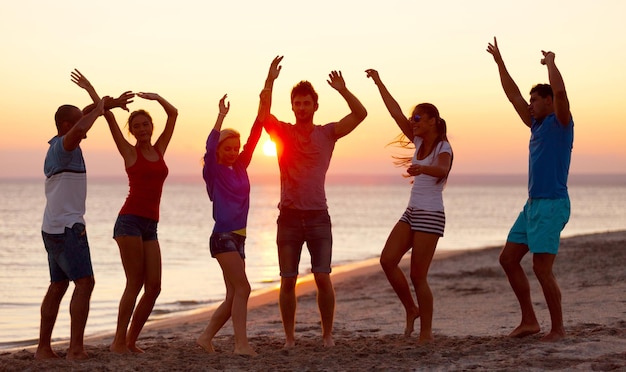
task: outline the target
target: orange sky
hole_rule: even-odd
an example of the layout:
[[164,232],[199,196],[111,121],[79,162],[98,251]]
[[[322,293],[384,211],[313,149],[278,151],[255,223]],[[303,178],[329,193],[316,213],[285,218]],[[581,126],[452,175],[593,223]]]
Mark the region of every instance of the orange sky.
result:
[[[537,82],[547,82],[547,70],[539,63],[542,48],[554,51],[567,88],[575,123],[575,140],[571,173],[626,173],[626,99],[621,89],[626,83],[626,28],[622,18],[626,11],[626,2],[616,0],[599,2],[576,1],[562,2],[526,1],[517,9],[502,1],[444,1],[426,5],[413,1],[389,1],[378,7],[323,0],[308,4],[280,1],[178,2],[113,0],[105,3],[24,1],[0,3],[0,49],[0,118],[4,135],[0,137],[0,170],[3,177],[41,177],[47,142],[55,133],[53,115],[58,106],[68,102],[82,107],[90,102],[86,93],[69,81],[71,70],[78,67],[102,94],[117,95],[125,90],[157,92],[174,104],[180,113],[174,136],[166,156],[171,175],[199,174],[206,136],[214,123],[219,98],[227,92],[232,106],[224,125],[246,133],[251,126],[269,64],[275,55],[284,55],[283,70],[275,85],[273,113],[284,121],[292,121],[288,95],[292,86],[302,78],[312,82],[321,97],[315,121],[320,124],[339,119],[349,112],[341,96],[325,83],[330,70],[341,70],[349,88],[367,107],[370,116],[351,134],[338,142],[330,173],[400,173],[390,162],[394,149],[384,147],[399,132],[385,108],[374,84],[365,76],[364,69],[375,68],[406,113],[419,102],[434,102],[448,123],[449,138],[455,152],[454,173],[526,173],[529,133],[503,94],[493,58],[484,50],[495,34],[508,69],[524,93]],[[90,175],[124,175],[122,159],[117,153],[104,119],[100,119],[82,145]],[[277,172],[276,159],[264,156],[259,145],[250,169],[251,173]],[[154,115],[157,132],[163,129],[164,117],[160,106],[137,98],[131,109],[145,108]],[[125,122],[128,113],[116,111],[118,122]]]

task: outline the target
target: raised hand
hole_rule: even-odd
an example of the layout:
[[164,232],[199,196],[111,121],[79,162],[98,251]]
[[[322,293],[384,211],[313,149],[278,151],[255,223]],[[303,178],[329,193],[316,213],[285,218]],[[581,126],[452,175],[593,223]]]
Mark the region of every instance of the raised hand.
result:
[[548,52],[541,50],[543,51],[541,51],[544,57],[540,61],[542,65],[546,65],[549,63],[554,63],[555,55],[553,52],[549,51]]
[[219,104],[219,115],[223,115],[224,116],[228,113],[230,106],[230,102],[226,102],[227,94],[226,94],[220,99]]
[[331,87],[332,87],[336,90],[342,90],[346,88],[346,85],[342,75],[341,71],[332,71],[329,75],[329,80],[327,80],[327,81]]
[[161,97],[156,93],[149,93],[143,92],[139,92],[135,94],[135,95],[141,98],[149,100],[159,100]]
[[494,37],[494,41],[493,44],[489,42],[487,49],[486,49],[493,57],[496,62],[499,63],[502,61],[502,57],[499,50],[497,43],[496,37]]
[[92,89],[94,89],[89,81],[79,70],[75,69],[75,70],[71,72],[71,81],[78,85],[80,87],[87,90]]
[[371,78],[375,82],[373,83],[377,84],[381,81],[379,75],[378,71],[374,69],[369,69],[365,70],[366,74],[367,74],[366,77]]
[[279,65],[283,58],[283,56],[276,56],[273,60],[270,66],[267,79],[272,81],[278,78],[280,72],[282,68],[283,67]]
[[123,93],[116,99],[111,99],[113,105],[115,105],[111,107],[119,107],[126,111],[129,111],[127,105],[133,102],[132,98],[136,95],[132,91],[127,91]]
[[75,69],[75,70],[71,72],[71,81],[78,85],[80,87],[86,90],[90,97],[94,103],[98,102],[100,99],[95,89],[89,81],[79,70]]

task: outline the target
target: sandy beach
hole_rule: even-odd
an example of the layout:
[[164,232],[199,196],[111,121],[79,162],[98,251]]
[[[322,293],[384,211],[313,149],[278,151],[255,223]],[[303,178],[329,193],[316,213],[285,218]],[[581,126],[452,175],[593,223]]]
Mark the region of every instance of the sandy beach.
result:
[[[539,343],[539,338],[550,326],[549,316],[540,287],[532,273],[530,256],[525,257],[524,264],[529,274],[535,308],[542,327],[542,333],[521,339],[511,339],[506,336],[520,321],[518,304],[498,263],[499,247],[475,251],[447,253],[438,256],[431,266],[429,279],[435,300],[434,331],[435,343],[425,346],[417,346],[417,330],[411,338],[403,337],[404,311],[375,259],[335,270],[333,274],[337,299],[334,332],[336,347],[327,349],[322,346],[314,286],[306,276],[298,287],[299,299],[296,325],[297,347],[287,350],[282,348],[284,341],[275,288],[256,293],[250,299],[248,325],[250,342],[260,355],[253,358],[234,355],[232,326],[229,321],[213,342],[218,353],[208,354],[194,343],[211,316],[211,309],[150,323],[145,328],[138,343],[147,352],[143,354],[117,355],[107,351],[112,335],[86,338],[86,344],[90,359],[81,362],[61,360],[39,361],[34,359],[34,347],[0,352],[0,371],[129,371],[133,370],[168,371],[341,371],[383,370],[388,371],[435,370],[512,370],[519,371],[560,370],[605,371],[626,370],[626,230],[563,239],[554,270],[561,288],[567,338],[556,343]],[[54,347],[64,357],[66,345],[62,343]],[[402,266],[408,270],[406,258]]]

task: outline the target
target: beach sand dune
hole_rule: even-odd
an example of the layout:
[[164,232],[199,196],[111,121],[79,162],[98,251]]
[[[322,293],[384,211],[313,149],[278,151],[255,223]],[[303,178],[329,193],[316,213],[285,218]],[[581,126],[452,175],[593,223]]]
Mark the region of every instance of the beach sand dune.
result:
[[[349,268],[338,268],[334,274],[337,299],[334,335],[337,347],[327,349],[322,347],[319,321],[313,284],[305,279],[298,289],[300,293],[297,314],[297,347],[287,350],[282,348],[284,340],[275,290],[267,290],[251,299],[249,315],[249,337],[260,356],[253,358],[234,355],[232,328],[229,322],[215,339],[216,354],[207,354],[194,344],[210,316],[210,311],[149,323],[138,344],[145,349],[146,354],[114,355],[107,350],[112,336],[88,338],[86,342],[90,359],[83,362],[33,360],[33,347],[0,353],[0,371],[134,371],[327,371],[498,370],[525,371],[553,370],[626,371],[626,231],[579,236],[563,239],[555,270],[561,288],[567,338],[557,343],[539,343],[540,334],[521,339],[511,339],[505,336],[519,323],[520,316],[517,302],[498,263],[499,247],[443,255],[432,263],[429,279],[435,299],[434,331],[435,343],[418,347],[416,336],[403,338],[404,311],[375,259]],[[523,261],[530,280],[535,307],[543,332],[549,330],[550,320],[541,289],[533,275],[530,256]],[[62,356],[66,345],[57,345]],[[402,267],[409,269],[405,259]]]

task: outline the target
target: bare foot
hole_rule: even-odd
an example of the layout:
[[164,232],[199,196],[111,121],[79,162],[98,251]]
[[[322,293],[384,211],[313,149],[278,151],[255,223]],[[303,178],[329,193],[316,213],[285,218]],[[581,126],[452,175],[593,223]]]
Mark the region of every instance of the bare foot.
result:
[[121,354],[125,354],[131,352],[125,344],[119,345],[121,344],[111,344],[109,348],[110,351],[116,353]]
[[258,355],[253,348],[248,345],[247,347],[237,348],[235,349],[234,353],[238,355],[244,355],[254,357]]
[[295,340],[287,340],[286,342],[285,340],[284,348],[287,349],[294,348],[296,345]]
[[538,324],[527,325],[521,324],[514,330],[508,335],[508,337],[515,338],[521,338],[538,333],[540,332],[540,328]]
[[203,348],[207,353],[215,353],[215,350],[212,345],[211,340],[201,337],[197,339],[196,344]]
[[564,338],[565,338],[565,333],[563,332],[551,331],[551,332],[547,334],[540,339],[540,341],[545,342],[555,342],[559,341]]
[[85,350],[81,349],[82,350],[72,351],[68,350],[66,357],[67,360],[85,360],[89,358],[89,357]]
[[128,349],[130,352],[137,353],[144,353],[146,352],[142,349],[138,347],[134,344],[132,345],[128,345]]
[[332,337],[333,336],[323,337],[323,346],[326,347],[334,347],[335,345],[334,341]]
[[434,339],[430,338],[432,339],[419,339],[418,343],[416,344],[421,345],[426,345],[430,344],[434,342]]
[[415,308],[413,311],[407,312],[406,317],[406,326],[404,332],[404,336],[409,338],[414,330],[414,324],[416,319],[419,318],[419,308]]
[[37,359],[41,360],[48,359],[58,359],[61,357],[50,348],[48,347],[45,348],[38,348],[34,356],[36,360]]
[[426,345],[434,342],[434,338],[432,334],[425,335],[421,335],[421,333],[418,341],[418,345]]

